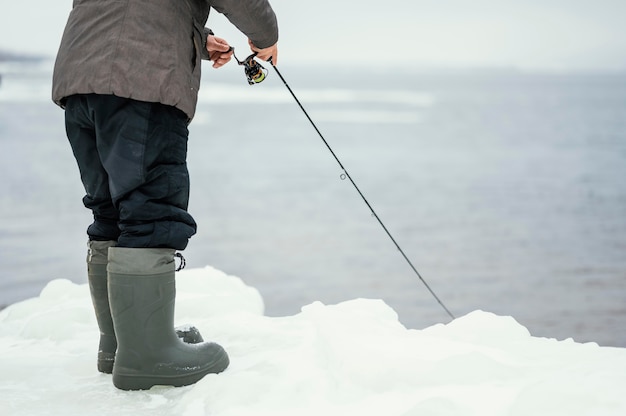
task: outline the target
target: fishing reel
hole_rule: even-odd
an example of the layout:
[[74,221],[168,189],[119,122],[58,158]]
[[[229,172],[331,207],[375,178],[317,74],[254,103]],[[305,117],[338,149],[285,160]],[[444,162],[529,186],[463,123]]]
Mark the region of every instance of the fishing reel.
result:
[[233,56],[239,65],[244,66],[244,69],[247,79],[249,85],[252,85],[260,83],[266,78],[268,71],[259,63],[254,59],[258,53],[253,53],[242,61],[239,60],[234,53],[234,48],[230,47],[233,52]]

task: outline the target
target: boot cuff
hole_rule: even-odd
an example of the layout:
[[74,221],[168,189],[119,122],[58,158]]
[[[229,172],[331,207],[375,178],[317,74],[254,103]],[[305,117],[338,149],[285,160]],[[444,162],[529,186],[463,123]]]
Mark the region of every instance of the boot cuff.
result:
[[153,275],[165,273],[174,272],[175,268],[175,263],[174,258],[175,250],[166,248],[139,248],[111,247],[108,253],[108,263],[107,270],[111,273],[129,275]]
[[116,245],[116,241],[97,241],[90,240],[88,243],[88,251],[87,262],[91,264],[107,264],[108,258],[108,249]]

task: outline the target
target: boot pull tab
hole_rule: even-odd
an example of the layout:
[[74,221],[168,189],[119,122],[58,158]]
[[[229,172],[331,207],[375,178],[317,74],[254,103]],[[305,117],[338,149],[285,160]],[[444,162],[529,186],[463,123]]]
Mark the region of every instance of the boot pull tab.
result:
[[182,254],[178,252],[176,252],[174,257],[178,257],[180,259],[180,263],[178,267],[174,270],[177,272],[185,268],[186,264],[186,261]]

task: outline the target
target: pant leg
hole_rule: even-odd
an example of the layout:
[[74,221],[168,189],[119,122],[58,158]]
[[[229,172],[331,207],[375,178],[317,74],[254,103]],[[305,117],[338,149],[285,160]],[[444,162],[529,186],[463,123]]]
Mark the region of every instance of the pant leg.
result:
[[118,226],[120,234],[117,240],[120,247],[161,247],[182,250],[187,246],[189,238],[196,232],[196,223],[187,211],[189,196],[189,178],[186,162],[188,132],[186,115],[176,108],[156,103],[149,103],[107,95],[87,95],[86,99],[95,130],[97,152],[102,166],[107,174],[110,196],[113,206],[119,213]]
[[189,176],[186,163],[188,134],[187,117],[182,111],[166,105],[128,100],[126,105],[110,117],[110,121],[99,126],[99,130],[104,138],[113,137],[109,132],[112,128],[118,133],[114,144],[104,143],[99,148],[105,168],[109,174],[112,199],[120,214],[119,226],[121,233],[118,243],[118,247],[158,247],[182,250],[187,246],[189,238],[196,233],[196,223],[187,211],[189,199]]
[[117,240],[120,234],[118,226],[119,214],[118,210],[114,207],[109,188],[109,177],[100,160],[97,148],[95,127],[89,110],[85,96],[73,96],[68,99],[65,114],[66,133],[79,168],[81,179],[86,192],[83,202],[85,206],[93,212],[94,222],[88,227],[87,232],[90,240],[99,241]]

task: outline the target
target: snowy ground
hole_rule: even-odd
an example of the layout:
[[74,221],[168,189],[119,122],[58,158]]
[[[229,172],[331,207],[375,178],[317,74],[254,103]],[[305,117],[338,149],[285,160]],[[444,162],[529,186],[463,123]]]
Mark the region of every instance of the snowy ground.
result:
[[95,363],[98,336],[87,287],[64,280],[53,280],[38,297],[15,304],[0,312],[0,414],[5,416],[22,415],[134,415],[220,415],[362,415],[408,416],[437,415],[553,415],[626,415],[626,349],[531,337],[528,331],[511,317],[502,317],[477,310],[446,325],[437,325],[421,330],[408,330],[398,322],[396,313],[381,301],[360,299],[333,305],[314,303],[304,307],[298,315],[276,318],[263,317],[263,301],[257,291],[236,278],[209,267],[178,273],[177,324],[194,323],[206,338],[221,343],[231,354],[231,366],[224,374],[208,376],[195,385],[182,388],[157,387],[143,392],[123,392],[112,387],[111,376],[97,373]]

